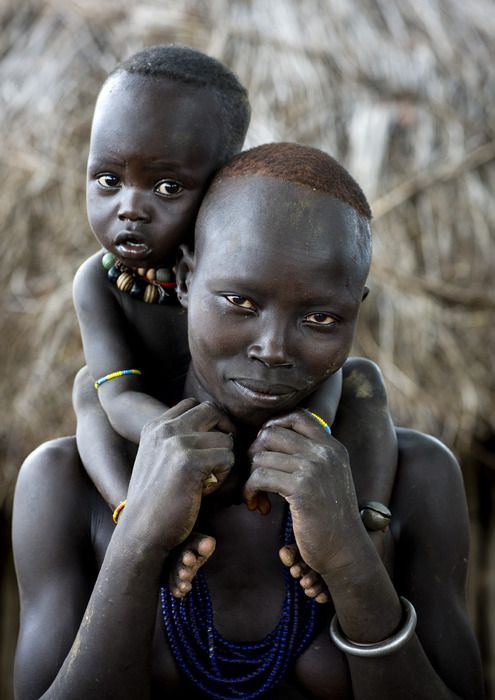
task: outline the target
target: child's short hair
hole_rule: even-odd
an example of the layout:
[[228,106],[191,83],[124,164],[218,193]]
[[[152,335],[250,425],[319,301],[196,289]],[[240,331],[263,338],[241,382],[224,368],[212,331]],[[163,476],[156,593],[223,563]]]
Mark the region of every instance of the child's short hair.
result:
[[170,44],[164,44],[146,48],[136,53],[121,63],[110,73],[109,78],[120,72],[150,76],[158,79],[163,78],[199,88],[204,88],[216,95],[223,117],[222,127],[225,134],[224,157],[226,161],[241,149],[249,126],[251,110],[247,91],[232,71],[219,61],[201,52],[185,46]]

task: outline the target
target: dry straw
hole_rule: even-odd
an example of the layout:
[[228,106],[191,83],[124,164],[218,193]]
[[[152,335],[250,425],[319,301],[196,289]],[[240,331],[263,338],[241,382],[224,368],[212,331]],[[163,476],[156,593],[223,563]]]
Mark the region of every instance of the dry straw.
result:
[[[8,523],[13,481],[23,457],[46,438],[72,433],[71,384],[83,358],[71,297],[71,283],[76,268],[96,247],[85,217],[85,163],[92,107],[101,82],[117,61],[143,46],[161,42],[185,43],[218,57],[235,70],[250,92],[254,113],[247,146],[275,140],[292,140],[323,148],[344,162],[366,190],[374,209],[374,261],[370,280],[371,294],[364,306],[355,351],[377,359],[384,372],[395,420],[438,435],[457,451],[469,476],[474,446],[487,464],[495,465],[495,459],[480,446],[495,431],[493,351],[495,337],[493,276],[495,268],[495,154],[494,63],[495,9],[492,0],[214,0],[185,0],[179,5],[158,0],[2,0],[0,7],[0,148],[2,228],[0,258],[2,289],[0,324],[2,371],[0,383],[1,432],[0,513]],[[4,623],[7,655],[11,659],[16,620],[14,613]],[[12,588],[4,588],[2,610],[12,611]]]
[[114,63],[144,45],[172,41],[191,45],[227,61],[250,90],[254,115],[247,146],[273,140],[294,140],[324,148],[343,161],[363,186],[373,203],[375,243],[370,296],[364,307],[355,351],[376,358],[384,371],[396,420],[433,432],[464,455],[494,430],[492,351],[494,344],[494,200],[495,168],[493,43],[495,16],[492,0],[402,0],[304,0],[182,2],[180,8],[163,2],[28,0],[22,3],[4,0],[1,7],[0,93],[2,102],[0,207],[3,226],[0,261],[3,284],[0,329],[3,368],[0,391],[2,413],[1,444],[5,462],[2,499],[25,453],[45,438],[73,431],[70,395],[73,375],[83,361],[71,298],[71,282],[76,267],[96,246],[85,219],[84,172],[91,112],[100,83]]

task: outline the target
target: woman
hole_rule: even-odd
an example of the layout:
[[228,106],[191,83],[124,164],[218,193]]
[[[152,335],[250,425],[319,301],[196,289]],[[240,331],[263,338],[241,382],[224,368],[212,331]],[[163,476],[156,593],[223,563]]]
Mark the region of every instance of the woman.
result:
[[[18,698],[176,697],[185,692],[202,697],[359,698],[482,698],[479,654],[466,612],[464,593],[468,543],[468,520],[460,470],[452,454],[435,439],[410,430],[398,430],[399,460],[382,560],[360,518],[349,457],[354,437],[342,436],[303,408],[305,399],[332,373],[340,369],[349,354],[370,263],[369,207],[361,190],[343,168],[323,152],[285,143],[254,148],[237,157],[217,175],[199,211],[194,255],[184,247],[177,267],[178,295],[188,312],[191,364],[182,401],[144,429],[134,465],[125,508],[119,511],[117,527],[78,461],[72,439],[45,445],[27,459],[20,473],[15,499],[14,544],[23,613],[15,668]],[[183,603],[175,602],[163,582],[166,565],[194,527],[216,538],[216,550]],[[303,560],[328,588],[332,602],[319,607],[282,572],[277,550],[294,541]]]

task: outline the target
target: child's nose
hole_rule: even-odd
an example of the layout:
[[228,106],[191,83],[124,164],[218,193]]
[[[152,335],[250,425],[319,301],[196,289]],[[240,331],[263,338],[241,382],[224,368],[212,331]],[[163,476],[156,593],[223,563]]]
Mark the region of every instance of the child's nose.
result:
[[146,200],[146,195],[137,188],[128,187],[121,190],[121,195],[118,212],[119,219],[133,221],[141,221],[150,222],[150,215]]

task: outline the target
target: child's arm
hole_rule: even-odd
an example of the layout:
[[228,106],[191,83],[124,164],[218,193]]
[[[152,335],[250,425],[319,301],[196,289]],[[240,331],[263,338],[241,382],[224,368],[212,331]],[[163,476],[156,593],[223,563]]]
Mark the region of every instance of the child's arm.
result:
[[[120,370],[133,369],[144,371],[142,367],[135,367],[135,359],[129,341],[131,330],[116,296],[119,292],[112,287],[101,264],[101,251],[88,259],[79,269],[74,280],[73,294],[75,307],[79,322],[84,352],[90,375],[95,380]],[[98,396],[112,426],[121,436],[137,444],[144,425],[162,414],[168,407],[153,397],[145,393],[143,379],[138,375],[118,377],[99,386]]]
[[73,389],[73,404],[77,420],[76,436],[78,452],[86,471],[110,509],[114,511],[118,504],[126,498],[132,467],[133,459],[129,451],[130,444],[113,430],[97,398],[92,379],[86,367],[83,367],[76,376]]
[[343,376],[343,370],[338,370],[335,374],[331,375],[308,399],[307,408],[322,418],[329,426],[333,425],[342,394]]

